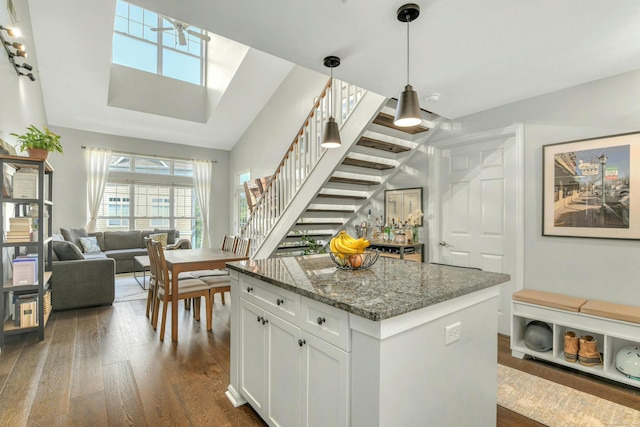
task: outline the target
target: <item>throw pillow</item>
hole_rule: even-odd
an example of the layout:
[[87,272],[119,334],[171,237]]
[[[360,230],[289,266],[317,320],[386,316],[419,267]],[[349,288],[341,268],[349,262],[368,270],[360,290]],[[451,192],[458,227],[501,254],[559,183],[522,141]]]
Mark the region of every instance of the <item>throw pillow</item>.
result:
[[60,231],[65,240],[71,242],[78,247],[81,247],[80,238],[83,237],[89,237],[85,229],[83,228],[74,229],[68,228],[62,228],[61,226]]
[[64,241],[53,241],[52,244],[53,251],[54,251],[60,261],[76,260],[80,260],[84,259],[84,256],[77,246],[70,242]]
[[85,253],[97,253],[101,252],[101,250],[96,237],[94,236],[90,236],[92,237],[80,237],[80,242]]
[[167,235],[167,243],[170,244],[174,244],[175,242],[176,234],[176,230],[174,229],[156,229],[158,228],[154,229],[154,233],[166,233]]
[[163,248],[167,247],[168,239],[168,234],[166,233],[157,233],[155,234],[150,234],[149,237],[152,241],[156,242],[160,242]]

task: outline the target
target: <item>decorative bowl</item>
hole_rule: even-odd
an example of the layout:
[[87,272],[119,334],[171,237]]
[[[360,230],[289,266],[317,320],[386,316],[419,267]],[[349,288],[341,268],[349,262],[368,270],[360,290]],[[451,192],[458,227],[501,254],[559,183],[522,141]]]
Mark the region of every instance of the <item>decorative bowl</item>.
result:
[[379,251],[366,251],[359,254],[347,254],[335,252],[329,252],[330,257],[339,269],[354,270],[369,268],[371,266],[379,259]]

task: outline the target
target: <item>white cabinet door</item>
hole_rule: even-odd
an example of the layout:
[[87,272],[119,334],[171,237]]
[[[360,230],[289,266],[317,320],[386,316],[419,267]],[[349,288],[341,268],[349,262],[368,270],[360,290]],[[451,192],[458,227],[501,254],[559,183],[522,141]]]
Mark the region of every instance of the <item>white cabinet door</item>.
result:
[[348,353],[310,334],[305,334],[302,357],[302,426],[316,427],[333,426],[349,426],[349,420],[350,394],[349,387],[350,372],[349,365],[349,357]]
[[264,314],[264,310],[243,299],[240,299],[240,308],[241,312],[240,317],[240,387],[242,395],[248,400],[257,412],[264,413],[266,401],[266,362],[267,358],[266,345],[267,329],[266,324],[263,324]]
[[300,329],[292,324],[273,315],[268,316],[268,353],[267,382],[268,388],[267,392],[268,398],[268,421],[270,425],[288,427],[286,426],[296,427],[300,425],[300,408],[301,404],[300,397],[301,358],[302,351],[300,337]]

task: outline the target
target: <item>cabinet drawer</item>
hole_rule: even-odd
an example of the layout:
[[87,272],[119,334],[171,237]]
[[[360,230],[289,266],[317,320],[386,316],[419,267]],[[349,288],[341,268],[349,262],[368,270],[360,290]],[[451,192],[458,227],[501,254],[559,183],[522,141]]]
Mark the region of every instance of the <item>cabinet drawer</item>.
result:
[[301,329],[305,330],[343,350],[350,351],[350,340],[349,317],[347,312],[313,300],[303,297],[301,300],[301,308],[300,325]]
[[295,320],[300,310],[300,296],[284,289],[264,283],[254,278],[241,276],[240,283],[241,297],[280,317],[295,324]]

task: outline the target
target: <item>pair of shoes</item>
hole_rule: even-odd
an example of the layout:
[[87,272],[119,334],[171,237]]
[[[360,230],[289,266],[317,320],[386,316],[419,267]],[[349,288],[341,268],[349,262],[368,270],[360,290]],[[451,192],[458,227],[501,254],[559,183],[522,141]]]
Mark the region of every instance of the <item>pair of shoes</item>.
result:
[[578,361],[585,366],[592,366],[602,364],[602,359],[598,349],[597,342],[593,336],[587,335],[578,338],[575,333],[571,331],[567,331],[564,338],[564,352],[565,360],[572,363]]

